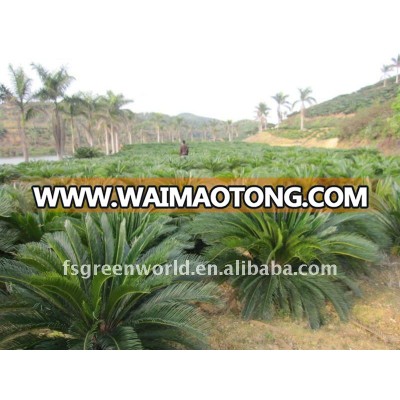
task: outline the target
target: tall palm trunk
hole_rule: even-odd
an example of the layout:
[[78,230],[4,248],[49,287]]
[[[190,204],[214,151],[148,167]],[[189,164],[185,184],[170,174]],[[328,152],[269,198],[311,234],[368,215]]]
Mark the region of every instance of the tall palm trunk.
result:
[[106,124],[105,126],[105,131],[104,129],[105,139],[105,147],[106,155],[109,155],[109,139],[108,128]]
[[79,127],[77,127],[76,130],[77,136],[76,134],[77,143],[77,147],[81,147],[81,133]]
[[231,142],[232,140],[232,133],[230,128],[228,125],[228,141]]
[[60,160],[63,158],[62,137],[61,124],[59,112],[57,105],[54,111],[53,118],[52,124],[53,122],[53,134],[55,141],[55,146],[58,159]]
[[76,147],[75,144],[75,129],[74,120],[72,116],[70,120],[71,139],[71,146],[72,154],[76,153],[75,152]]
[[23,154],[24,160],[25,162],[29,162],[29,152],[28,148],[27,141],[25,126],[25,120],[24,115],[22,112],[21,115],[19,122],[19,128],[21,143]]
[[64,119],[60,116],[59,117],[60,134],[61,140],[60,139],[61,145],[61,158],[63,158],[65,153],[65,144],[66,140],[65,129],[65,123]]
[[159,125],[156,126],[157,138],[157,142],[159,143],[161,142],[160,129]]
[[305,113],[305,109],[304,105],[301,106],[300,117],[301,122],[300,124],[300,128],[302,131],[305,130],[304,125]]
[[90,147],[93,147],[94,145],[92,130],[92,123],[90,119],[88,121],[87,129],[85,131],[87,141]]
[[280,125],[282,121],[282,116],[280,104],[278,104],[277,111],[278,118],[278,122],[277,127],[279,128]]
[[110,132],[111,148],[111,153],[114,154],[115,154],[115,147],[114,132],[114,128],[112,123],[111,122],[110,128]]
[[115,151],[116,153],[119,152],[120,147],[119,140],[119,134],[118,130],[115,130],[114,134],[115,138]]

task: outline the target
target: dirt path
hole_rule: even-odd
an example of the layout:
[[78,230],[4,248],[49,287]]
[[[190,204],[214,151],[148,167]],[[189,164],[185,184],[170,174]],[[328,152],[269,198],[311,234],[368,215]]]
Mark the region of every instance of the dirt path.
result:
[[400,284],[399,261],[395,261],[391,266],[382,267],[381,271],[372,273],[370,277],[363,278],[359,281],[364,297],[356,299],[348,323],[340,322],[330,307],[326,317],[326,323],[320,330],[311,330],[305,320],[294,321],[288,317],[277,317],[268,322],[256,321],[245,321],[240,318],[238,310],[234,307],[218,315],[212,315],[211,348],[216,349],[400,349]]
[[278,136],[269,132],[262,132],[245,139],[244,142],[255,143],[264,143],[268,144],[272,146],[298,146],[310,148],[315,147],[320,148],[333,149],[338,147],[339,138],[324,139],[320,140],[316,137],[315,133],[312,133],[308,136],[304,138],[290,139]]

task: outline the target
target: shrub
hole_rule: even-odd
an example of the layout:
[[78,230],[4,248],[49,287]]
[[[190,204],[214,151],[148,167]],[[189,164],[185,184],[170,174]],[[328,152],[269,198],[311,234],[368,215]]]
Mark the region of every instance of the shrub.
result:
[[17,256],[18,261],[0,259],[0,281],[12,287],[11,295],[0,295],[0,349],[130,349],[201,348],[206,345],[205,330],[207,321],[197,306],[200,302],[217,302],[215,284],[185,281],[170,275],[106,275],[100,271],[86,279],[79,275],[72,274],[71,270],[65,275],[63,264],[67,259],[78,266],[89,265],[92,272],[96,265],[125,265],[136,264],[152,266],[177,259],[179,263],[183,262],[180,241],[173,237],[174,225],[169,225],[170,219],[163,216],[152,223],[145,214],[139,217],[101,214],[92,216],[88,214],[81,223],[66,221],[64,231],[44,235],[43,242],[35,242],[21,246]]
[[74,157],[78,159],[92,158],[101,157],[103,154],[100,150],[95,148],[89,147],[78,147],[75,152]]
[[312,328],[318,328],[324,321],[324,309],[327,302],[331,302],[342,321],[347,318],[350,307],[349,299],[346,292],[350,289],[357,293],[358,289],[349,277],[352,272],[357,270],[368,262],[376,260],[378,255],[378,246],[361,234],[344,228],[344,222],[352,224],[366,217],[355,214],[301,213],[237,213],[233,214],[203,214],[196,217],[193,222],[191,232],[201,238],[208,247],[204,255],[211,261],[222,267],[227,264],[235,265],[236,260],[243,260],[259,266],[271,264],[272,260],[279,265],[291,264],[294,270],[302,264],[335,264],[338,268],[337,276],[327,275],[241,275],[233,277],[232,284],[237,288],[243,303],[243,318],[270,319],[278,309],[297,317],[306,316]]

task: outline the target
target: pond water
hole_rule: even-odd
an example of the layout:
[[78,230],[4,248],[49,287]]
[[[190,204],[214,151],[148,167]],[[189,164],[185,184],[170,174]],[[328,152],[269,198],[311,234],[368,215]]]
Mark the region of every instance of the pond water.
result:
[[[0,156],[0,165],[3,164],[8,164],[15,165],[24,162],[24,158],[22,157],[9,157],[1,158]],[[49,155],[45,156],[36,156],[30,157],[30,161],[57,161],[57,159],[58,159],[56,155]]]

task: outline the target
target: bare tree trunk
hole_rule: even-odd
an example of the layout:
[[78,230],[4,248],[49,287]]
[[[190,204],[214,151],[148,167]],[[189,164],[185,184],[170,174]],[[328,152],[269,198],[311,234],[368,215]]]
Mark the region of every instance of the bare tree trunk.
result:
[[74,121],[72,117],[70,122],[71,136],[71,144],[72,154],[76,153],[75,152],[75,130]]
[[156,126],[157,138],[157,142],[160,143],[161,141],[160,133],[160,129],[159,125]]
[[113,124],[111,124],[110,128],[110,132],[111,148],[111,154],[114,154],[115,152],[115,148],[114,131]]
[[88,130],[85,130],[86,139],[88,143],[89,147],[93,147],[94,146],[93,139],[91,123],[89,122],[87,129]]
[[88,126],[88,142],[90,147],[93,147],[94,145],[93,135],[92,128],[92,122],[90,119]]
[[81,147],[81,132],[78,125],[77,127],[76,125],[76,130],[77,136],[76,134],[77,140],[77,146],[78,148]]
[[280,125],[282,121],[282,115],[280,105],[278,104],[277,112],[278,116],[278,122],[277,127],[279,128]]
[[65,122],[61,115],[60,117],[59,115],[60,132],[61,138],[61,155],[63,159],[65,152],[66,135],[65,130]]
[[105,143],[106,155],[109,155],[109,139],[108,128],[106,124],[105,128],[105,132],[104,130],[105,136]]
[[120,147],[119,140],[119,134],[118,130],[115,130],[114,135],[115,133],[115,151],[116,153],[119,152]]
[[25,122],[23,114],[22,113],[19,122],[19,127],[21,143],[23,153],[24,161],[25,162],[29,162],[29,153],[25,128]]
[[301,121],[300,126],[300,128],[303,132],[304,128],[304,124],[305,112],[304,106],[301,107],[300,116]]
[[142,143],[146,142],[144,140],[144,133],[143,129],[140,129],[141,141]]
[[53,134],[55,141],[55,146],[58,159],[61,160],[63,155],[62,153],[61,134],[60,123],[59,116],[57,108],[56,108],[54,112],[52,120],[53,128]]

